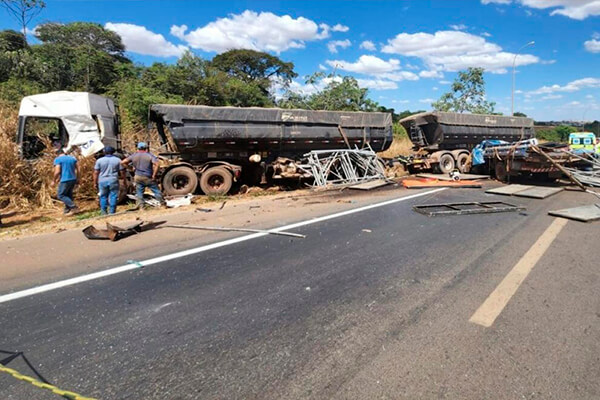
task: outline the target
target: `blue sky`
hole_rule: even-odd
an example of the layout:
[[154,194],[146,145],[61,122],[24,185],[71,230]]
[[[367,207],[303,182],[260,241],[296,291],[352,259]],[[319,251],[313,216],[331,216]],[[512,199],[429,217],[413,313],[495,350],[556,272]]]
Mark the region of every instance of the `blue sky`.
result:
[[[431,102],[447,91],[458,70],[471,66],[486,67],[488,99],[496,102],[498,111],[509,114],[511,105],[511,76],[514,57],[518,51],[516,81],[515,108],[539,120],[562,119],[583,120],[600,119],[600,0],[454,0],[358,1],[160,1],[90,1],[46,0],[47,7],[29,27],[47,21],[94,21],[118,32],[123,36],[130,57],[137,62],[147,64],[157,61],[174,62],[182,51],[189,49],[207,59],[227,49],[242,47],[271,52],[284,60],[293,61],[300,76],[292,85],[294,89],[310,93],[326,83],[307,86],[302,78],[316,71],[337,72],[355,76],[362,85],[370,89],[370,96],[381,104],[399,110],[429,109]],[[18,28],[5,12],[0,11],[0,28]],[[519,51],[521,47],[531,41],[536,43]]]

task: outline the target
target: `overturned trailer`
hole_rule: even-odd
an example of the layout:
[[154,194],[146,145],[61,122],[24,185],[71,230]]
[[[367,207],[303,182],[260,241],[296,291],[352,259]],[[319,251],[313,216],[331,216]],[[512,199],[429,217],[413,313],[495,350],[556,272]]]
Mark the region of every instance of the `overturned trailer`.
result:
[[171,160],[171,164],[164,172],[162,181],[164,190],[169,194],[183,194],[193,192],[199,184],[203,192],[208,194],[226,193],[231,189],[233,182],[238,180],[253,184],[270,179],[295,178],[307,177],[307,173],[299,167],[304,154],[312,150],[327,150],[343,148],[362,148],[368,145],[375,151],[383,151],[390,147],[393,138],[391,114],[385,113],[304,110],[254,107],[244,108],[174,105],[159,104],[150,106],[149,119],[156,125],[164,150],[160,155]]
[[470,151],[478,144],[485,140],[502,140],[508,142],[514,142],[534,138],[534,129],[533,120],[529,118],[506,116],[441,112],[427,112],[413,115],[399,121],[408,134],[416,154],[406,162],[409,170],[414,171],[432,169],[444,173],[450,172],[456,168],[463,172],[467,172]]

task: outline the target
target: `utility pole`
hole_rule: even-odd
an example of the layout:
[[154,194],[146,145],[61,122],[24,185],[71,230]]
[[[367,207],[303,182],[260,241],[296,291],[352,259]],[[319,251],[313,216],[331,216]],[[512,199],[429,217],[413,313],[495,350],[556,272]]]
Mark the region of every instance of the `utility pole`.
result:
[[516,63],[517,55],[518,57],[520,51],[529,46],[532,46],[536,43],[533,41],[530,42],[522,46],[515,55],[513,61],[512,85],[511,98],[511,116],[514,116],[514,101],[515,83]]

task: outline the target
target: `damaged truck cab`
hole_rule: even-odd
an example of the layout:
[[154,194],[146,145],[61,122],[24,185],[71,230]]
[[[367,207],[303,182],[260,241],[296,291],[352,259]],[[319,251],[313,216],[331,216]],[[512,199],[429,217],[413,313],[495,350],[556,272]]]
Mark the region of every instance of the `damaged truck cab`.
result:
[[82,155],[88,156],[102,150],[105,146],[109,145],[120,151],[121,145],[119,134],[119,125],[118,112],[112,99],[85,92],[58,91],[24,97],[21,102],[19,113],[18,129],[16,139],[23,158],[28,159],[38,158],[49,146],[56,149],[61,148],[72,149],[76,147],[80,148]]

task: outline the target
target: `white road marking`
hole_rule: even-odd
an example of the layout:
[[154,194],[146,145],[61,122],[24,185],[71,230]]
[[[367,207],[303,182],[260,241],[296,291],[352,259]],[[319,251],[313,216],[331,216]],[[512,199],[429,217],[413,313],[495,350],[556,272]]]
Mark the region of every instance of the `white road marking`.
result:
[[[139,268],[168,261],[179,258],[247,241],[268,235],[268,233],[255,233],[218,242],[142,261],[128,264],[105,270],[72,278],[19,291],[0,296],[0,304],[17,299],[93,280]],[[424,196],[445,190],[447,188],[441,188],[428,191],[381,202],[357,208],[306,220],[272,229],[270,231],[274,232],[287,231],[292,229],[317,223],[377,208]]]
[[489,328],[494,322],[531,271],[569,220],[557,218],[553,222],[523,256],[471,317],[469,321]]

